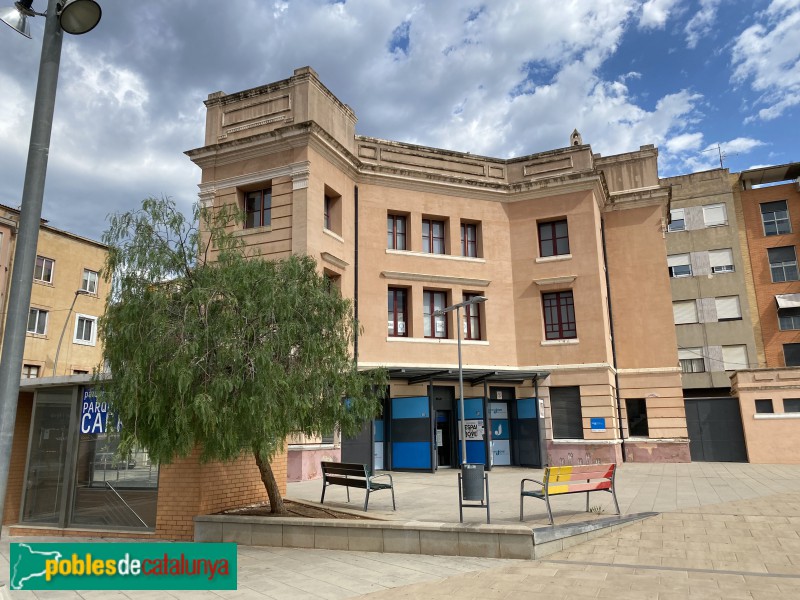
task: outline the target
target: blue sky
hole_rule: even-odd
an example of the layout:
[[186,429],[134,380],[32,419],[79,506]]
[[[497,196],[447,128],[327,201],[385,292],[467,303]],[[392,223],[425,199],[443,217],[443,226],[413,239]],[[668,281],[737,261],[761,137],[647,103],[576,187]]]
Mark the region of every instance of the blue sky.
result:
[[[800,0],[558,0],[425,2],[420,0],[229,0],[223,10],[191,0],[116,2],[100,0],[104,11],[100,26],[84,36],[65,36],[44,212],[53,225],[97,239],[106,227],[106,214],[135,208],[145,196],[171,196],[187,209],[196,199],[200,172],[182,153],[203,144],[204,99],[215,90],[231,93],[289,77],[296,67],[312,65],[325,84],[357,113],[360,134],[498,157],[520,156],[566,146],[573,127],[602,155],[631,151],[646,143],[658,145],[660,175],[670,176],[719,166],[718,143],[725,154],[724,165],[733,171],[800,160],[796,142],[800,109]],[[32,41],[4,27],[0,33],[0,203],[18,207],[22,189],[43,22],[39,17],[32,21]],[[46,0],[35,0],[34,8],[44,11]]]

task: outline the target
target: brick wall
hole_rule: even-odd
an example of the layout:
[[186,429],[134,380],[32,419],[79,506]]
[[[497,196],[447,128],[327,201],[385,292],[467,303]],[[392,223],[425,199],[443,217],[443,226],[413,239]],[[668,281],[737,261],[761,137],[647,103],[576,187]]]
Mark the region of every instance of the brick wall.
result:
[[2,524],[18,523],[19,518],[21,499],[24,482],[24,474],[27,456],[27,451],[33,402],[33,393],[21,392],[19,396],[12,446],[6,496]]
[[[767,249],[785,246],[795,246],[796,252],[800,253],[800,196],[795,183],[749,190],[743,190],[740,194],[751,263],[752,274],[767,367],[784,367],[783,343],[800,343],[800,338],[797,331],[779,331],[775,295],[800,293],[800,281],[772,283]],[[791,233],[782,235],[764,236],[759,204],[779,200],[787,200],[791,225]]]
[[[159,478],[159,493],[157,511],[156,537],[177,540],[191,540],[193,536],[193,516],[201,514],[210,514],[231,508],[266,501],[267,495],[254,459],[250,453],[231,463],[210,462],[201,464],[198,451],[186,458],[161,467]],[[273,459],[272,467],[282,495],[286,493],[286,455],[285,451]]]

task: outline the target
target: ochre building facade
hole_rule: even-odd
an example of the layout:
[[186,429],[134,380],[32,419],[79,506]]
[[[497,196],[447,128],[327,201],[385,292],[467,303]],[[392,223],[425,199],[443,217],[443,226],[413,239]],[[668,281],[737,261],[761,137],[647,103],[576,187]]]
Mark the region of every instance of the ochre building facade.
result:
[[689,451],[665,246],[670,190],[659,183],[656,148],[647,145],[631,153],[605,157],[593,153],[575,130],[564,148],[512,159],[499,159],[356,135],[356,115],[322,84],[311,68],[301,68],[288,79],[235,94],[213,93],[208,97],[205,146],[186,153],[202,170],[199,198],[205,207],[235,206],[247,216],[235,233],[269,260],[295,253],[309,253],[344,296],[352,299],[361,329],[355,348],[359,368],[387,367],[391,379],[382,414],[359,442],[370,449],[373,468],[430,470],[460,463],[457,312],[436,316],[433,312],[464,301],[478,301],[460,312],[468,461],[497,466],[622,461],[622,456],[635,461],[689,461]]

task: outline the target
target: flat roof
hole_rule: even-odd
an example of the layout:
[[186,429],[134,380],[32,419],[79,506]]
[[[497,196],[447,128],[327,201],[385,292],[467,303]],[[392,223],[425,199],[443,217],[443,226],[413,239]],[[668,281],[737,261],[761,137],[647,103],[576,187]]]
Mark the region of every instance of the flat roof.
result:
[[800,177],[800,162],[794,162],[781,165],[760,167],[740,172],[739,179],[742,181],[747,181],[754,185],[779,182],[782,181],[794,180]]

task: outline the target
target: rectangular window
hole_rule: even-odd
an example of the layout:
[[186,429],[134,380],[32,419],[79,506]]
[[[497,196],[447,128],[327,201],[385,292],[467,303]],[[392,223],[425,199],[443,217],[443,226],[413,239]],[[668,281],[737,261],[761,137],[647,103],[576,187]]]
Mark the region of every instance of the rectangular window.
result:
[[687,301],[683,301],[673,302],[673,307],[674,321],[675,325],[682,324],[698,323],[698,318],[697,305],[695,300],[689,300]]
[[771,399],[756,399],[755,404],[756,414],[769,414],[774,413],[773,403]]
[[749,364],[747,356],[746,345],[735,345],[733,346],[722,346],[722,353],[724,369],[726,371],[732,371],[745,369],[749,368]]
[[447,314],[433,316],[433,312],[446,308],[447,304],[446,297],[446,292],[440,292],[424,291],[423,298],[423,308],[424,336],[427,338],[448,338]]
[[48,311],[35,308],[30,308],[27,328],[27,332],[35,334],[44,335],[47,329]]
[[76,315],[76,325],[74,339],[74,343],[84,345],[95,345],[96,341],[96,317],[78,314],[80,315]]
[[22,370],[22,379],[36,378],[39,377],[40,367],[35,365],[24,364]]
[[783,344],[783,349],[785,362],[785,366],[800,366],[800,343],[790,343],[788,344]]
[[670,211],[670,221],[668,227],[668,232],[685,231],[685,210],[681,208],[682,209],[674,209]]
[[692,271],[690,261],[690,254],[680,254],[678,255],[672,255],[668,256],[668,266],[669,276],[672,278],[688,277],[692,275]]
[[703,215],[705,227],[711,227],[727,225],[727,221],[726,208],[725,204],[715,204],[711,205],[703,206]]
[[34,280],[49,283],[53,283],[54,260],[40,256],[37,256],[34,271]]
[[461,252],[463,257],[477,257],[478,255],[477,247],[478,227],[476,223],[461,223]]
[[407,337],[408,333],[407,326],[407,290],[402,288],[388,288],[388,335],[391,337]]
[[539,249],[540,257],[547,257],[571,254],[570,253],[567,219],[562,220],[538,223],[539,245]]
[[709,260],[712,273],[727,273],[734,272],[734,265],[732,249],[728,248],[708,251]]
[[800,413],[800,399],[796,398],[785,398],[783,401],[784,413]]
[[739,297],[737,296],[727,296],[725,297],[719,297],[715,298],[715,302],[718,321],[739,320],[742,318]]
[[705,367],[702,348],[698,347],[699,348],[682,348],[678,350],[679,361],[682,373],[700,373],[705,372]]
[[646,400],[642,399],[626,399],[627,418],[628,422],[629,435],[633,437],[649,437],[649,431],[647,415]]
[[94,271],[88,269],[84,269],[82,281],[81,290],[93,294],[97,294],[98,277],[98,273]]
[[572,290],[567,292],[547,293],[542,295],[545,327],[545,340],[566,339],[577,338],[573,296]]
[[245,228],[252,228],[265,227],[271,225],[271,187],[263,190],[247,192],[245,194]]
[[784,246],[786,247],[769,248],[768,252],[772,281],[777,282],[795,281],[799,280],[795,248],[794,246]]
[[578,386],[570,387],[550,387],[550,403],[553,434],[554,439],[584,439],[580,391]]
[[[465,314],[464,327],[464,339],[469,340],[481,340],[481,323],[480,316],[481,304],[472,304],[464,307]],[[468,301],[480,295],[478,294],[463,294],[463,301]]]
[[323,207],[323,223],[324,229],[331,231],[339,235],[342,235],[342,196],[330,188],[326,184],[325,189]]
[[394,250],[406,250],[406,216],[390,214],[387,217],[387,248]]
[[445,222],[440,220],[423,219],[422,224],[423,234],[422,239],[423,245],[422,249],[424,253],[439,254],[445,254]]
[[800,330],[800,308],[779,308],[778,310],[779,330]]
[[779,235],[791,233],[791,225],[789,219],[787,201],[779,201],[769,202],[760,204],[763,227],[765,236]]

